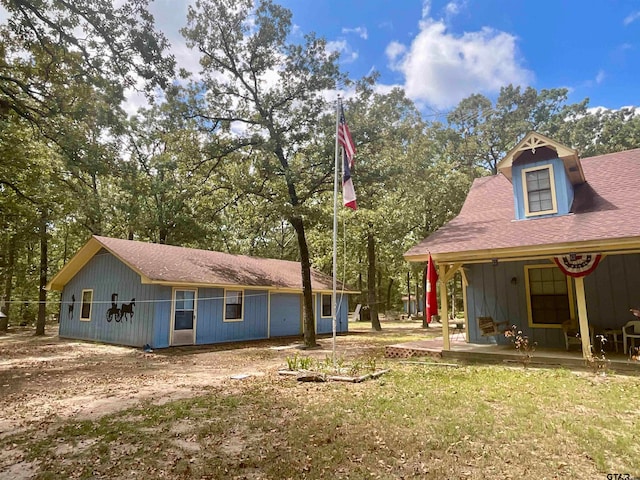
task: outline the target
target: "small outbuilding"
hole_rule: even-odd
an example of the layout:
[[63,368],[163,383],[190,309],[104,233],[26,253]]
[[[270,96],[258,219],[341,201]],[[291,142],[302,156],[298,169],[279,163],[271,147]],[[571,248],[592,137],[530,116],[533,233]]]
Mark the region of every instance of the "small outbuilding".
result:
[[[115,344],[141,347],[147,345],[155,349],[181,345],[197,345],[301,335],[303,331],[303,306],[301,266],[299,262],[261,258],[159,244],[93,236],[48,284],[47,289],[62,292],[59,333],[61,337],[91,340]],[[332,333],[331,305],[333,286],[331,277],[312,269],[312,285],[317,334]],[[348,332],[348,293],[358,293],[347,290],[338,282],[336,326],[338,332]]]

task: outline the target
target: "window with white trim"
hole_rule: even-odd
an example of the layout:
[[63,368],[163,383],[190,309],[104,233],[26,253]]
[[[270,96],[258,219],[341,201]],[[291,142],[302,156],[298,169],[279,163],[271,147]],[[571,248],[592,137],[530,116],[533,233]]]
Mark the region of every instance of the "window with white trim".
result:
[[225,302],[224,321],[243,321],[243,290],[225,290]]
[[525,267],[525,276],[527,291],[527,303],[530,326],[539,326],[543,327],[554,326],[559,326],[565,321],[575,317],[572,313],[572,294],[570,281],[556,265],[534,265]]
[[86,290],[82,290],[81,299],[81,305],[80,320],[85,321],[91,321],[92,302],[93,294],[93,290],[89,289],[84,289]]
[[332,295],[330,294],[322,294],[321,297],[321,316],[324,317],[332,317]]
[[551,213],[555,213],[557,210],[554,186],[554,178],[551,164],[543,167],[537,167],[523,170],[523,182],[525,201],[525,212],[527,216]]

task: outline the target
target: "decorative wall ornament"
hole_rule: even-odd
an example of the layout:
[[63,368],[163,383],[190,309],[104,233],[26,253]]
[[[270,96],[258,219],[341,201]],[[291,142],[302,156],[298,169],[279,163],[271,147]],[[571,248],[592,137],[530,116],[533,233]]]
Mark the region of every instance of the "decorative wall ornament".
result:
[[133,307],[135,306],[135,298],[132,298],[130,303],[127,304],[123,303],[119,308],[117,304],[118,293],[112,293],[111,298],[111,307],[107,310],[106,314],[106,318],[109,323],[114,320],[117,322],[121,322],[123,319],[128,321],[133,319],[134,313]]
[[554,261],[565,275],[576,278],[588,275],[594,271],[598,265],[602,257],[602,254],[576,254],[572,253],[567,255],[554,257]]
[[71,301],[71,302],[68,307],[68,319],[73,320],[73,316],[75,303],[76,299],[74,294],[72,294]]

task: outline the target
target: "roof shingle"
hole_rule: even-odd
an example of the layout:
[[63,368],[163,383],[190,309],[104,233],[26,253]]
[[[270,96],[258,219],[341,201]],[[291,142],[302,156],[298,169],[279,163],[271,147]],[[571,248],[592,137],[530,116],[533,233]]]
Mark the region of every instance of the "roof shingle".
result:
[[[250,287],[263,287],[302,290],[301,266],[299,262],[246,256],[160,244],[141,242],[98,236],[92,237],[106,249],[153,282],[226,286],[238,285]],[[312,269],[312,290],[317,291],[332,291],[332,277]],[[338,283],[338,289],[342,290],[342,284]]]
[[515,220],[514,204],[512,184],[502,175],[475,179],[459,215],[405,253],[405,258],[417,261],[429,253],[443,255],[467,252],[495,251],[501,249],[550,246],[558,244],[574,244],[619,239],[637,239],[640,245],[640,148],[621,152],[581,159],[582,165],[587,183],[576,187],[572,209],[569,215],[521,220]]

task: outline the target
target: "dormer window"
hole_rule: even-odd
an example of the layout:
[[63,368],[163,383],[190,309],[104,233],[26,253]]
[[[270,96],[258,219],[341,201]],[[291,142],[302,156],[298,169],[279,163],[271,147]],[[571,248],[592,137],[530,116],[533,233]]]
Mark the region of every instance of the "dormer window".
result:
[[534,167],[522,170],[522,181],[524,188],[524,203],[526,216],[533,216],[557,213],[557,207],[554,183],[553,165],[546,165],[541,167]]
[[513,189],[514,220],[536,219],[541,217],[567,215],[571,212],[576,187],[585,183],[586,181],[577,151],[569,148],[535,132],[530,132],[501,160],[497,167],[498,172],[512,183]]

